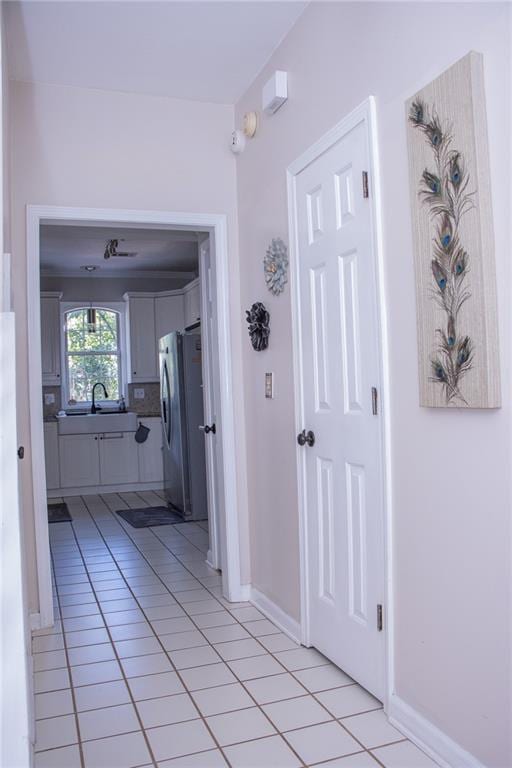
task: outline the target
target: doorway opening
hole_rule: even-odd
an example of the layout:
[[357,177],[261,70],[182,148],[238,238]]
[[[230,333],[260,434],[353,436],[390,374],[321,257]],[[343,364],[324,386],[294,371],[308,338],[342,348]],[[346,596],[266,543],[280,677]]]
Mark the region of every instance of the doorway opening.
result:
[[[55,501],[89,497],[94,509],[102,498],[113,512],[141,508],[140,520],[147,519],[147,510],[165,516],[168,508],[195,544],[208,566],[222,572],[222,595],[230,601],[240,601],[243,591],[240,581],[229,314],[226,227],[225,216],[59,208],[29,206],[27,213],[30,381],[31,457],[46,457],[45,461],[32,459],[32,472],[40,614],[32,617],[33,629],[53,624],[47,505],[47,495]],[[171,366],[160,341],[171,337],[181,350]],[[166,369],[168,388],[165,393],[160,382]],[[174,407],[172,424],[161,423]]]
[[390,479],[387,386],[388,379],[380,238],[378,158],[374,101],[371,97],[318,141],[288,168],[288,183],[293,291],[295,393],[301,554],[301,643],[319,650],[386,705],[392,678],[392,614],[390,538]]

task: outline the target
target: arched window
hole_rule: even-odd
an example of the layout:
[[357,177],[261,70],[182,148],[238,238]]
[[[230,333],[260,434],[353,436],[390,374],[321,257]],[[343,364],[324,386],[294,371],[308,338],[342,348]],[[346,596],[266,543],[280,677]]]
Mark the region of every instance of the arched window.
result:
[[[72,309],[64,313],[65,361],[67,399],[69,405],[89,403],[92,399],[92,387],[97,382],[103,382],[107,391],[109,400],[118,400],[122,392],[121,371],[121,341],[119,312],[108,308],[91,306]],[[102,390],[96,389],[97,399],[101,400],[104,396]]]

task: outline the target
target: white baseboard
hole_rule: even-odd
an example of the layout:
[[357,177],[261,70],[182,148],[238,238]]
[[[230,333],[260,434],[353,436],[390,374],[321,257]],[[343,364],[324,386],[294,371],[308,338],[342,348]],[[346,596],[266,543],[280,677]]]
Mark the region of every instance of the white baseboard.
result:
[[250,602],[259,610],[283,632],[295,642],[300,644],[300,638],[301,632],[300,623],[286,613],[276,604],[266,596],[254,587],[250,587]]
[[484,768],[483,764],[474,756],[469,753],[436,726],[415,710],[398,696],[393,693],[389,698],[387,712],[390,723],[395,726],[406,736],[443,768]]
[[162,482],[149,482],[147,483],[133,483],[121,485],[109,485],[82,487],[66,488],[47,490],[47,498],[61,498],[65,496],[70,496],[91,495],[128,492],[156,490],[163,490]]

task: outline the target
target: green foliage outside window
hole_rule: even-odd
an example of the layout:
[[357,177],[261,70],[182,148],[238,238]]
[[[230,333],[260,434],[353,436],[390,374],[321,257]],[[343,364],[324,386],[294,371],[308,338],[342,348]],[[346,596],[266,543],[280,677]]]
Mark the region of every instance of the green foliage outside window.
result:
[[[90,402],[92,398],[92,386],[99,381],[105,385],[110,400],[117,400],[120,396],[120,373],[119,318],[118,313],[112,310],[97,308],[83,308],[66,312],[65,323],[69,402]],[[104,397],[102,390],[97,387],[96,398],[99,402]]]

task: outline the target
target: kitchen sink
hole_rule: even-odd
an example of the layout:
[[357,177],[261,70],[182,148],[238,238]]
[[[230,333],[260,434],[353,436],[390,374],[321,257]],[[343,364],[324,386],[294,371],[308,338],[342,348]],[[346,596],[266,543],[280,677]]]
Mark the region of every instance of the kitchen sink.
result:
[[84,434],[114,432],[123,432],[136,431],[137,427],[137,414],[130,412],[100,412],[95,414],[87,413],[74,413],[71,419],[69,415],[63,416],[57,416],[59,434]]

